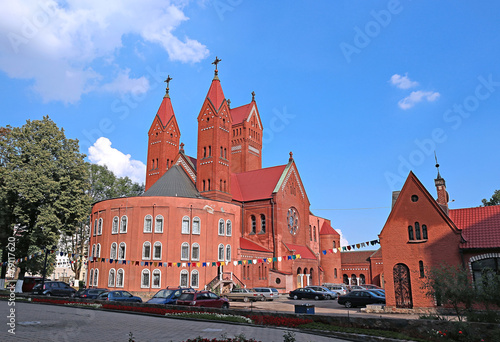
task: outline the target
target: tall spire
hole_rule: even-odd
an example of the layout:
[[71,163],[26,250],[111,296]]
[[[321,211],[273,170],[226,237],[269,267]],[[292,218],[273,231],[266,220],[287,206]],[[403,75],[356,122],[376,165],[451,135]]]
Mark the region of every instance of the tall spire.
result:
[[214,62],[211,63],[215,65],[214,79],[219,79],[218,76],[218,70],[217,66],[221,61],[221,59],[218,59],[217,55],[216,58]]
[[163,96],[166,98],[170,98],[169,93],[169,84],[172,79],[169,74],[167,78],[164,82],[167,84],[166,90],[166,94]]
[[435,184],[437,191],[437,203],[439,204],[446,214],[448,214],[448,208],[449,196],[447,191],[446,190],[446,185],[445,181],[441,176],[439,170],[439,164],[438,164],[436,152],[435,151],[435,156],[437,172],[437,177],[435,180]]
[[434,150],[435,157],[436,165],[435,165],[437,169],[437,179],[442,179],[442,178],[439,172],[439,164],[437,158],[436,152]]

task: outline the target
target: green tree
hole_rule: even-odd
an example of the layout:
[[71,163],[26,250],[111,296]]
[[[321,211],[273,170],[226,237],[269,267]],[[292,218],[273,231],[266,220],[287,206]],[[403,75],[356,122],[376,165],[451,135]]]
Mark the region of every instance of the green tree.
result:
[[[84,155],[80,153],[77,140],[67,139],[63,129],[59,129],[55,123],[47,116],[40,120],[28,121],[21,127],[7,127],[3,129],[0,141],[0,204],[0,224],[1,236],[16,236],[16,258],[28,256],[57,244],[61,235],[70,236],[75,234],[75,228],[88,214],[90,198],[86,192],[88,188],[88,174],[84,159]],[[35,273],[41,272],[43,253],[40,257],[24,260],[18,264],[20,271],[19,279],[23,281],[26,270]]]
[[90,187],[89,194],[93,201],[96,202],[112,198],[135,196],[141,195],[144,191],[144,184],[140,184],[133,182],[127,177],[116,177],[113,172],[108,169],[105,165],[100,165],[87,163],[87,165],[89,172]]
[[487,199],[482,199],[482,202],[483,206],[487,206],[500,205],[500,190],[495,190],[493,195],[489,201],[485,200]]

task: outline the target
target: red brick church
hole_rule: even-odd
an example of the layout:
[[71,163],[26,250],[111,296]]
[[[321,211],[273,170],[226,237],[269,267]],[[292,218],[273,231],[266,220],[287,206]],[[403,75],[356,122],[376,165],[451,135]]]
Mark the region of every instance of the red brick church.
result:
[[321,254],[321,250],[334,249],[340,247],[340,235],[332,228],[329,220],[315,216],[310,211],[310,204],[296,164],[290,151],[285,164],[262,168],[262,145],[263,127],[254,92],[250,103],[232,109],[223,91],[216,66],[220,60],[216,59],[214,76],[196,119],[198,132],[197,156],[188,156],[185,152],[169,92],[170,76],[167,80],[167,89],[148,133],[146,191],[142,196],[111,199],[95,203],[92,210],[87,286],[116,288],[145,293],[169,286],[189,286],[199,290],[205,288],[225,290],[235,285],[250,287],[271,286],[285,292],[298,287],[326,282],[337,283],[342,282],[340,253]]

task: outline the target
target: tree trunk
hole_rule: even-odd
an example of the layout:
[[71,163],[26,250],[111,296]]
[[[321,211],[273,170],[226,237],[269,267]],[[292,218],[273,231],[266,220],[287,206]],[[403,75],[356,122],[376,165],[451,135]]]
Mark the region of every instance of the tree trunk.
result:
[[16,283],[15,293],[22,293],[22,286],[24,282],[25,271],[25,267],[20,267],[20,270],[17,282]]

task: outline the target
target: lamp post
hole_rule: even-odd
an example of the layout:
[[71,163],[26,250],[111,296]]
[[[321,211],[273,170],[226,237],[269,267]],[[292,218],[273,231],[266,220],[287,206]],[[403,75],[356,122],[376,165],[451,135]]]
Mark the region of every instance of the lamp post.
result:
[[[45,249],[44,266],[43,265],[42,280],[42,285],[41,283],[42,293],[43,293],[45,281],[46,275],[47,261],[48,255],[50,252],[50,250]],[[54,251],[56,247],[54,246],[52,248]]]

